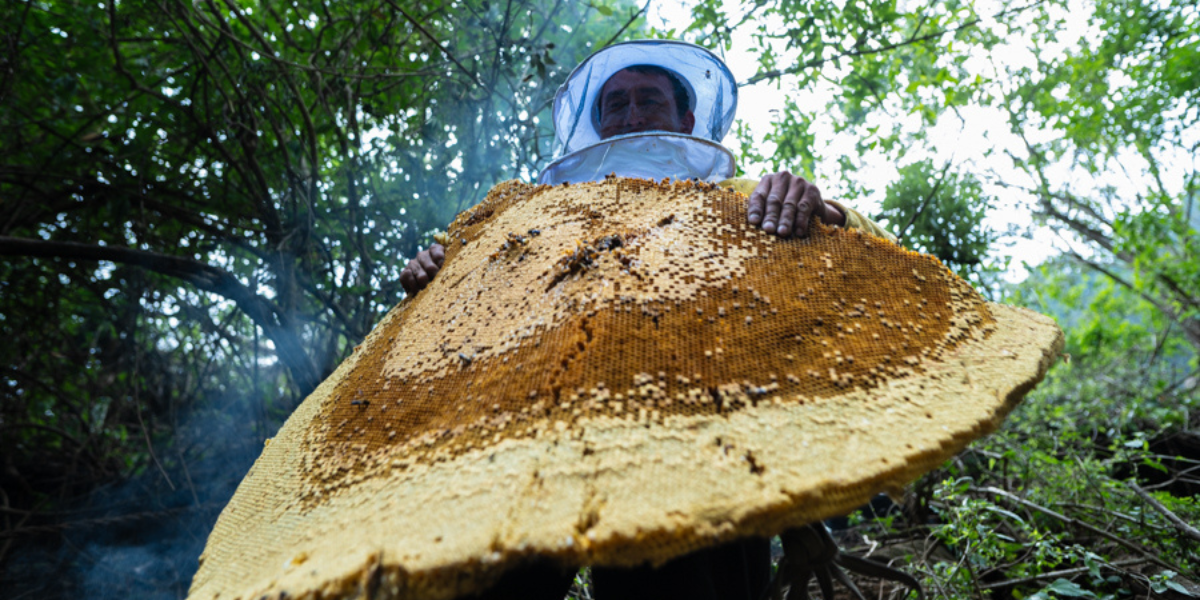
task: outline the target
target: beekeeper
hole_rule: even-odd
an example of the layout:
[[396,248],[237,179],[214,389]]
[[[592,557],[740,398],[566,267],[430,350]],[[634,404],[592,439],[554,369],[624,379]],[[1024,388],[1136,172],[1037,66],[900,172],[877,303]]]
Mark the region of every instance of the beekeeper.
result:
[[[862,229],[889,239],[891,235],[858,212],[823,198],[817,185],[787,171],[769,174],[760,180],[733,178],[736,170],[733,154],[720,143],[734,121],[738,91],[733,75],[719,57],[700,46],[676,41],[640,40],[612,45],[593,54],[574,70],[556,94],[553,115],[556,139],[554,156],[558,157],[541,172],[537,182],[546,184],[577,183],[600,180],[609,175],[658,179],[695,179],[719,184],[748,194],[748,222],[780,237],[806,236],[812,218],[833,225]],[[444,248],[436,243],[410,261],[399,276],[406,293],[413,294],[424,288],[440,269],[444,260]]]
[[[719,57],[700,46],[674,41],[641,40],[612,45],[593,54],[576,68],[556,94],[553,116],[556,138],[554,160],[540,174],[537,182],[550,185],[598,181],[609,175],[655,179],[693,179],[731,187],[748,195],[748,223],[780,237],[805,236],[813,218],[832,225],[863,229],[882,237],[895,238],[860,213],[823,198],[817,185],[787,171],[770,174],[758,180],[736,178],[734,155],[720,143],[734,121],[738,91],[733,75]],[[771,580],[768,540],[750,539],[696,552],[653,569],[649,567],[630,569],[597,568],[592,571],[594,589],[599,598],[629,600],[678,597],[698,599],[756,600]],[[537,568],[517,570],[482,597],[487,600],[561,598],[570,582],[570,574]],[[401,283],[409,295],[419,292],[432,280],[444,262],[444,248],[436,243],[410,261],[401,274]]]

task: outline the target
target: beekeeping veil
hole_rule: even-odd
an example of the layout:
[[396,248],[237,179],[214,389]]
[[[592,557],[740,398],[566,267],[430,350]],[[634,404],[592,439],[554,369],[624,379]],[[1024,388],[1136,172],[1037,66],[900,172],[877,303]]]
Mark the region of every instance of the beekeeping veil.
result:
[[[732,153],[719,144],[733,123],[737,102],[737,87],[734,77],[722,60],[710,51],[696,45],[674,41],[639,40],[609,46],[593,54],[573,71],[556,95],[553,112],[555,132],[555,160],[541,172],[539,183],[551,184],[596,181],[610,174],[629,177],[687,179],[716,182],[733,177],[735,166]],[[695,116],[695,125],[690,135],[666,132],[642,132],[601,139],[599,128],[600,91],[609,78],[621,70],[636,65],[651,65],[663,68],[679,79],[688,94],[688,107]]]

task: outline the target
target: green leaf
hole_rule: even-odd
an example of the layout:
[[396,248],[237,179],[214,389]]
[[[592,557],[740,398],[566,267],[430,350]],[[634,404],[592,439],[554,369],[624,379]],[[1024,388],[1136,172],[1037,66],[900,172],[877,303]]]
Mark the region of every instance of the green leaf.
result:
[[1019,523],[1024,523],[1024,519],[1023,519],[1018,515],[1012,512],[1002,508],[994,506],[991,506],[986,509],[990,512],[993,512],[999,514]]
[[1189,597],[1198,597],[1195,593],[1177,582],[1173,580],[1166,580],[1164,583],[1166,587],[1176,592]]
[[1096,595],[1092,592],[1085,590],[1078,585],[1065,579],[1059,578],[1043,589],[1056,595],[1075,598],[1096,598]]

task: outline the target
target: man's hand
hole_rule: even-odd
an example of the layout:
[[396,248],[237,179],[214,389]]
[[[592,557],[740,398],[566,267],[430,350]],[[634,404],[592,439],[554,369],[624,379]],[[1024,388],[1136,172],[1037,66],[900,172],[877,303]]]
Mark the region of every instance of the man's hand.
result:
[[749,198],[748,211],[748,222],[756,226],[761,225],[763,231],[787,238],[794,234],[800,237],[807,236],[811,219],[816,218],[827,224],[845,226],[845,216],[835,207],[824,202],[816,185],[786,171],[768,175],[764,177]]
[[435,243],[431,245],[429,249],[419,252],[415,258],[410,260],[400,275],[400,282],[406,293],[410,296],[419,292],[431,281],[443,265],[445,258],[443,246]]

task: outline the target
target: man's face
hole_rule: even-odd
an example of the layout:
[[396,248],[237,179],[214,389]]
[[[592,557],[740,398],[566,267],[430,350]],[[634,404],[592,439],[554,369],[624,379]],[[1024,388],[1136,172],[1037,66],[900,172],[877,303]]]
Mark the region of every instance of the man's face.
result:
[[651,131],[662,131],[691,134],[694,124],[694,115],[689,111],[680,119],[671,82],[665,75],[651,74],[622,70],[613,75],[602,88],[600,94],[600,135],[602,139],[624,134]]

